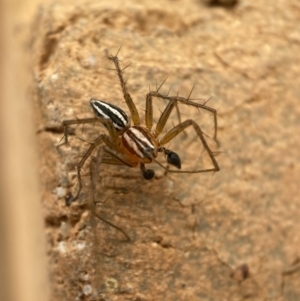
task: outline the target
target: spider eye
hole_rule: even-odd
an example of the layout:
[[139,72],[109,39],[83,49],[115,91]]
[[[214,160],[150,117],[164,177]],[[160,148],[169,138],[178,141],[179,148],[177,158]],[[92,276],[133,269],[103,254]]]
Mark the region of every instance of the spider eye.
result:
[[144,179],[149,180],[150,180],[154,177],[155,173],[154,170],[150,169],[148,169],[144,171],[143,174]]
[[167,162],[172,165],[178,168],[179,169],[181,169],[181,160],[178,154],[174,152],[170,151],[167,155]]

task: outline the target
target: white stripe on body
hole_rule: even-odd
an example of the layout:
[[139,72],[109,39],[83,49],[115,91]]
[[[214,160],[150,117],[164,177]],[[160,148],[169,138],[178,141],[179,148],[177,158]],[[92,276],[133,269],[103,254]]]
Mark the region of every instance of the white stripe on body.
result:
[[124,126],[122,127],[115,123],[113,123],[115,127],[116,128],[121,130],[121,129],[125,128],[128,124],[127,120],[126,120],[120,112],[116,109],[112,107],[108,104],[100,101],[99,100],[95,101],[96,100],[91,100],[92,105],[93,103],[93,108],[102,116],[113,121],[110,116],[104,113],[98,106],[94,105],[94,103],[98,103],[109,110],[111,113],[112,114],[117,116],[122,122]]
[[[151,140],[146,136],[139,129],[132,127],[126,131],[123,136],[127,143],[134,151],[140,158],[145,158],[145,153],[142,151],[145,149],[150,149],[154,151],[155,147]],[[131,138],[128,133],[130,133],[130,131],[133,137]]]
[[123,136],[123,137],[126,141],[128,144],[140,158],[144,158],[144,155],[140,150],[137,144],[136,145],[136,141],[133,141],[133,139],[129,137],[128,133],[126,131]]

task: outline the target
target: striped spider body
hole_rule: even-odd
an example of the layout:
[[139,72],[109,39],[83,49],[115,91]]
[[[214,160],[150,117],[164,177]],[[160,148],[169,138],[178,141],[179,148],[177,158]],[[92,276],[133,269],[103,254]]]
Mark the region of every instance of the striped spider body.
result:
[[154,171],[149,169],[145,169],[145,164],[151,163],[157,156],[159,151],[164,151],[166,154],[168,159],[168,163],[175,166],[180,169],[181,167],[181,162],[179,157],[176,153],[169,151],[159,146],[159,140],[152,134],[150,130],[143,126],[139,125],[131,126],[130,121],[126,113],[122,109],[101,100],[91,99],[90,103],[96,116],[101,120],[103,118],[110,120],[118,135],[116,137],[114,141],[115,147],[119,154],[123,154],[125,160],[126,159],[129,166],[134,167],[140,165],[144,178],[148,180],[154,178]]
[[122,135],[122,145],[125,153],[137,163],[136,166],[140,162],[147,163],[151,163],[153,158],[156,158],[158,153],[157,149],[158,145],[157,141],[153,135],[142,126],[132,126],[125,131]]
[[[145,163],[149,163],[153,160],[150,159],[157,156],[157,144],[154,138],[148,130],[141,126],[131,126],[129,119],[126,113],[121,109],[113,105],[107,103],[100,100],[92,99],[90,102],[96,116],[100,118],[104,118],[108,119],[112,121],[114,127],[119,135],[116,138],[115,142],[121,151],[132,163],[132,167],[137,166],[140,161]],[[151,152],[151,156],[147,155],[148,152]]]
[[[140,116],[134,103],[127,89],[125,81],[123,77],[124,70],[120,68],[118,56],[109,55],[108,58],[115,66],[115,70],[119,78],[120,83],[125,101],[130,112],[130,117],[120,108],[112,104],[96,99],[91,99],[90,103],[96,117],[90,118],[63,121],[65,143],[68,143],[68,127],[75,124],[82,124],[95,122],[99,122],[106,127],[108,134],[101,134],[91,145],[78,164],[77,167],[78,189],[76,195],[67,198],[66,203],[69,205],[78,198],[82,187],[81,170],[88,158],[97,147],[101,145],[102,155],[99,161],[101,163],[115,165],[125,165],[131,167],[135,167],[139,166],[145,180],[149,180],[153,178],[155,174],[154,170],[145,168],[147,163],[155,162],[169,172],[178,173],[194,173],[215,172],[220,170],[217,162],[205,139],[204,135],[199,125],[194,120],[190,119],[181,122],[166,133],[160,137],[165,127],[167,121],[171,113],[178,103],[184,104],[208,111],[212,113],[214,118],[214,135],[213,139],[217,142],[217,117],[216,110],[203,104],[199,104],[192,101],[188,98],[164,95],[159,92],[159,88],[155,91],[150,91],[146,96],[145,124],[141,123]],[[181,170],[181,160],[178,154],[164,146],[168,143],[189,126],[193,127],[205,150],[208,154],[212,163],[212,168],[192,170]],[[153,130],[153,98],[165,99],[169,102],[161,114]],[[156,160],[158,153],[163,153],[168,164],[177,168],[175,169],[169,169]]]

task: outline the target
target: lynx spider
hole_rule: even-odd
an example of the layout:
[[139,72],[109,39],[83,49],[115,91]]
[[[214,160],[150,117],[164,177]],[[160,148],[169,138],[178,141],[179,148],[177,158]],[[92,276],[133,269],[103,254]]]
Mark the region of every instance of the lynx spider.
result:
[[[72,125],[99,122],[105,126],[109,135],[105,134],[101,134],[90,146],[78,164],[77,169],[78,188],[76,194],[66,199],[67,206],[78,198],[82,188],[81,170],[89,157],[98,145],[105,144],[101,147],[103,155],[99,163],[118,165],[125,165],[131,167],[135,167],[139,166],[145,180],[149,180],[153,178],[155,174],[154,170],[150,169],[146,169],[145,165],[154,161],[170,173],[197,173],[216,172],[220,170],[219,166],[212,152],[207,143],[203,133],[199,125],[193,119],[188,119],[175,126],[170,130],[161,138],[159,138],[173,109],[180,103],[209,111],[214,115],[214,134],[213,138],[217,143],[217,114],[216,110],[204,104],[199,104],[190,100],[190,96],[186,98],[175,96],[162,95],[159,91],[161,86],[155,91],[148,92],[146,96],[145,125],[141,124],[140,116],[134,103],[127,89],[123,75],[125,68],[121,69],[118,56],[120,49],[116,55],[107,55],[108,59],[114,64],[116,73],[118,75],[124,98],[130,112],[131,118],[133,125],[130,124],[130,120],[127,114],[120,108],[112,104],[96,99],[91,99],[90,103],[96,117],[90,118],[67,120],[63,121],[64,133],[64,144],[68,144],[68,127]],[[214,167],[208,169],[188,170],[181,170],[181,161],[178,154],[164,147],[169,142],[189,126],[193,127],[204,148],[207,152]],[[168,101],[167,105],[161,114],[154,130],[152,130],[153,122],[153,106],[152,102],[153,98],[160,98]],[[176,167],[177,170],[168,169],[156,160],[156,158],[159,152],[164,153],[167,159],[167,163]]]

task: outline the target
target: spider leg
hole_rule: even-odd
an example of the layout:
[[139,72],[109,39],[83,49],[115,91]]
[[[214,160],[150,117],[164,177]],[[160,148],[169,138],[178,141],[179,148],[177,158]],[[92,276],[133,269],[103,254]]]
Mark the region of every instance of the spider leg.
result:
[[66,204],[69,205],[78,198],[82,188],[81,170],[85,163],[88,158],[97,146],[101,144],[102,142],[106,144],[104,148],[105,153],[112,157],[124,165],[131,166],[133,165],[127,160],[119,155],[118,154],[118,150],[115,141],[118,137],[118,135],[112,121],[109,119],[98,117],[96,118],[90,118],[69,120],[65,120],[63,123],[65,135],[65,143],[68,142],[67,138],[68,132],[67,130],[68,126],[76,124],[82,124],[86,123],[99,122],[104,125],[105,125],[109,132],[110,136],[102,134],[97,138],[95,142],[91,144],[89,148],[80,161],[77,166],[77,170],[78,188],[77,193],[73,196],[71,195],[66,198]]
[[[128,159],[118,152],[118,151],[114,144],[113,147],[108,147],[104,146],[103,149],[104,149],[104,153],[108,155],[108,157],[105,157],[103,163],[111,164],[116,165],[116,164],[121,165],[125,165],[130,167],[134,167],[137,165],[133,165]],[[109,161],[115,163],[108,163]]]
[[92,213],[98,218],[98,219],[112,227],[119,231],[126,237],[127,241],[131,241],[131,240],[128,234],[120,227],[119,227],[111,222],[103,218],[102,216],[95,212]]
[[[181,114],[179,109],[178,102],[176,102],[176,112],[179,124],[182,123],[181,118]],[[169,94],[171,90],[172,87],[171,86],[166,96],[169,96]],[[184,134],[186,135],[185,131]],[[157,91],[158,93],[158,90]]]
[[[164,145],[173,139],[181,132],[189,126],[193,126],[194,129],[202,143],[210,158],[213,164],[214,168],[196,170],[194,171],[172,170],[168,170],[168,172],[181,173],[198,173],[211,172],[215,172],[220,170],[219,166],[215,158],[213,153],[209,147],[205,139],[202,131],[199,125],[194,121],[190,119],[189,119],[176,126],[164,135],[160,141],[160,146]],[[165,169],[167,168],[163,166],[164,170]],[[159,161],[154,160],[157,162]]]
[[176,99],[174,99],[170,101],[160,116],[160,117],[156,125],[155,132],[154,130],[154,134],[157,138],[160,135],[163,130],[170,115],[174,107],[176,107],[177,102]]
[[109,136],[102,134],[96,139],[94,143],[92,143],[76,167],[77,169],[78,188],[76,194],[73,196],[69,196],[66,200],[66,205],[68,206],[79,197],[82,187],[81,170],[85,163],[88,158],[97,146],[101,144],[102,143],[104,143],[110,147],[114,147],[115,145]]
[[[149,94],[153,92],[149,92],[146,96],[146,102],[145,121],[146,125],[149,130],[151,130],[153,123],[153,109],[152,96],[153,95]],[[177,101],[175,104],[177,116],[179,123],[181,123],[181,116]],[[164,84],[167,79],[167,77],[156,90],[156,93],[158,93],[162,85]],[[168,118],[167,117],[164,122],[163,119],[160,121],[164,123],[163,128],[165,124],[165,121],[167,121]],[[171,89],[172,88],[170,88],[166,96],[168,96]],[[173,106],[172,107],[170,110],[170,114],[172,112]]]
[[64,141],[61,145],[60,143],[59,146],[66,144],[68,144],[68,127],[72,125],[81,124],[86,124],[90,123],[99,122],[106,126],[108,130],[110,135],[113,139],[116,137],[117,137],[117,133],[110,119],[102,118],[96,117],[98,118],[88,118],[80,119],[64,120],[62,123],[62,124],[64,128]]
[[[149,115],[148,117],[146,113],[146,124],[149,129],[147,122],[148,119],[152,119],[153,116],[152,105],[152,97],[155,97],[165,99],[171,101],[175,101],[188,105],[193,106],[199,109],[203,109],[212,113],[213,114],[214,122],[214,134],[213,138],[216,143],[219,144],[218,140],[217,139],[217,112],[215,109],[204,104],[200,104],[192,101],[188,98],[186,98],[178,96],[167,96],[160,93],[156,91],[152,91],[148,93],[146,97],[146,101],[150,103],[146,105],[146,112],[148,106],[152,108],[149,111]],[[152,125],[152,120],[151,121],[151,127]]]
[[69,135],[68,128],[70,125],[81,124],[97,122],[97,118],[87,118],[83,119],[79,119],[65,120],[62,122],[64,133],[64,135],[62,139],[61,140],[64,138],[64,142],[63,143],[59,143],[58,146],[61,146],[69,143],[68,138]]
[[[152,96],[156,96],[151,94],[154,93],[150,91],[146,96],[146,101],[145,118],[145,122],[148,129],[151,130],[153,123],[153,107]],[[161,84],[157,89],[157,85],[156,87],[156,91],[154,92],[158,93],[160,89],[167,79],[167,77]]]
[[86,161],[96,147],[102,143],[107,144],[101,148],[102,150],[108,157],[99,160],[99,164],[104,163],[116,165],[125,165],[131,167],[135,166],[126,158],[119,153],[118,154],[118,149],[116,145],[109,136],[102,134],[97,138],[95,142],[91,144],[89,148],[80,161],[77,166],[77,170],[78,188],[75,196],[71,196],[66,199],[66,205],[68,206],[74,201],[78,198],[82,188],[81,170]]
[[176,109],[177,116],[179,123],[182,123],[181,118],[181,114],[178,106],[178,102],[176,102],[176,107],[175,105]]
[[[176,102],[176,111],[179,124],[182,123],[180,110],[179,109],[178,102]],[[186,137],[187,137],[187,133],[184,131],[183,133],[185,136]]]
[[104,218],[96,212],[96,204],[94,194],[95,188],[96,186],[97,176],[99,172],[99,164],[101,160],[103,164],[104,163],[103,159],[103,155],[104,151],[102,147],[97,153],[97,157],[92,159],[90,165],[91,185],[91,196],[92,200],[90,204],[92,214],[100,220],[105,223],[119,231],[125,236],[128,241],[130,241],[131,240],[127,233],[121,228],[109,221]]
[[[162,113],[156,125],[155,129],[154,134],[156,137],[162,132],[165,125],[173,109],[176,104],[176,99],[172,99],[168,104]],[[153,122],[153,108],[152,97],[161,97],[153,94],[158,92],[148,92],[146,96],[146,111],[145,116],[146,120],[146,125],[149,130],[151,130]]]
[[152,97],[153,96],[149,95],[150,91],[146,96],[146,104],[145,115],[145,119],[146,127],[151,131],[153,123],[153,110]]
[[115,165],[124,165],[124,163],[120,161],[113,157],[109,156],[103,156],[102,160],[100,161],[104,164]]
[[131,117],[134,124],[135,125],[139,125],[140,123],[140,117],[137,109],[127,89],[126,83],[123,77],[124,69],[122,70],[120,67],[119,60],[117,56],[118,54],[116,56],[110,55],[108,55],[108,59],[114,63],[118,77],[119,77],[120,83],[125,101],[130,111]]

